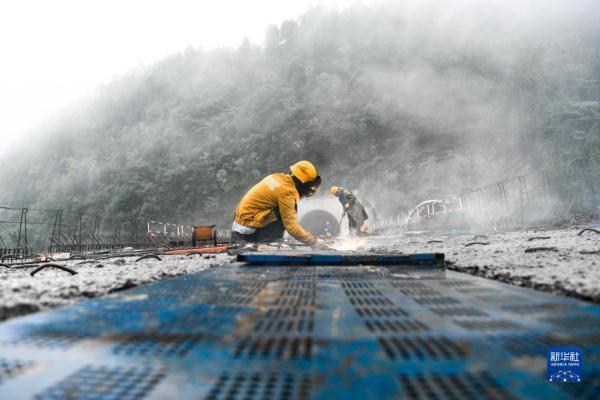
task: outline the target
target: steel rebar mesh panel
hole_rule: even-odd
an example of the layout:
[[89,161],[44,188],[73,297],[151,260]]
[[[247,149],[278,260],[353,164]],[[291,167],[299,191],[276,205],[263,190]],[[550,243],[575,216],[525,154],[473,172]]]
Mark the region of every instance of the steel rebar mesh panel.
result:
[[[234,264],[123,291],[101,299],[82,302],[72,306],[12,320],[0,325],[0,399],[68,398],[195,399],[293,399],[330,398],[383,399],[414,398],[423,399],[598,398],[598,374],[590,368],[600,362],[600,307],[574,300],[427,266],[249,266]],[[578,346],[584,350],[584,378],[581,384],[568,387],[549,383],[545,377],[546,352],[550,346]]]

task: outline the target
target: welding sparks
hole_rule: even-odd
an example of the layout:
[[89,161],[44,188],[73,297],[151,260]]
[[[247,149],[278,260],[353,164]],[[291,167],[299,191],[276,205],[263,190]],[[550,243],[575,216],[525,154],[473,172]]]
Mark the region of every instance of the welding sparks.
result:
[[343,238],[337,239],[335,243],[331,247],[336,250],[343,251],[352,251],[356,250],[365,246],[367,242],[365,237],[350,237],[348,238]]

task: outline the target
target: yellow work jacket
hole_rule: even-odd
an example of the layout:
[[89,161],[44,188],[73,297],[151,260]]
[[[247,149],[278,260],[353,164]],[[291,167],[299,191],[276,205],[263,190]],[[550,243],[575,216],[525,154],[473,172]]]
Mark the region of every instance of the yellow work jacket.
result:
[[293,180],[292,176],[282,173],[277,173],[268,176],[261,181],[248,191],[237,206],[234,221],[239,224],[248,227],[261,228],[277,220],[274,210],[279,208],[283,224],[287,232],[292,236],[303,243],[310,244],[315,242],[316,238],[304,229],[298,222],[296,210],[296,203],[300,197]]

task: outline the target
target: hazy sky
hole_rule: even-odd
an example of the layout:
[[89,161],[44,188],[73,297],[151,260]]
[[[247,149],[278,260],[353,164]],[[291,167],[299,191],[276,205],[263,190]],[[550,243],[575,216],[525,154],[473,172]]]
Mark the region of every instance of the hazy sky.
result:
[[92,94],[97,86],[126,71],[149,64],[170,54],[181,51],[189,46],[207,49],[224,46],[237,47],[246,36],[255,44],[262,44],[265,28],[270,24],[278,24],[287,19],[296,18],[311,6],[319,5],[343,7],[358,1],[347,0],[138,0],[3,0],[0,4],[0,154],[4,152],[10,143],[39,126],[58,111]]

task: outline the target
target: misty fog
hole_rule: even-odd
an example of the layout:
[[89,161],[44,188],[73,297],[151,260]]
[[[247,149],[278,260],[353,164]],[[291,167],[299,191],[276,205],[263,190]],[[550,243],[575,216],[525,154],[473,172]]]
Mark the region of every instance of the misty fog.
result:
[[[424,199],[446,197],[600,151],[600,4],[594,1],[447,1],[415,1],[398,4],[379,2],[340,9],[314,7],[294,20],[266,27],[264,43],[242,42],[239,47],[205,51],[188,48],[141,70],[132,71],[99,88],[97,96],[80,103],[38,130],[31,140],[5,154],[0,171],[0,206],[78,209],[87,214],[140,222],[157,218],[177,222],[226,224],[241,194],[266,174],[286,170],[291,163],[304,158],[315,163],[323,179],[322,194],[331,184],[354,188],[383,215],[406,211]],[[600,160],[590,161],[592,180],[600,174]],[[576,188],[566,185],[557,196],[570,195]]]

